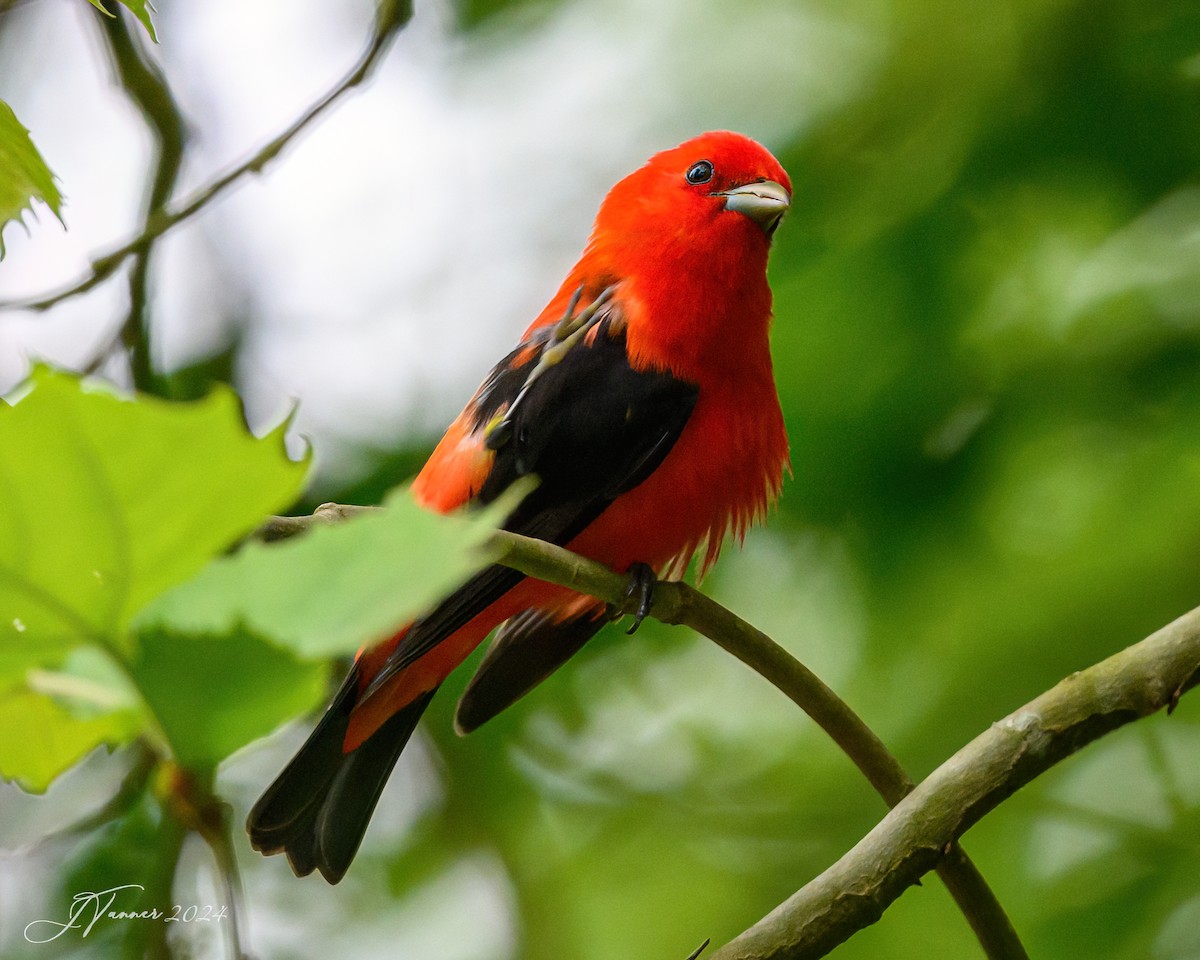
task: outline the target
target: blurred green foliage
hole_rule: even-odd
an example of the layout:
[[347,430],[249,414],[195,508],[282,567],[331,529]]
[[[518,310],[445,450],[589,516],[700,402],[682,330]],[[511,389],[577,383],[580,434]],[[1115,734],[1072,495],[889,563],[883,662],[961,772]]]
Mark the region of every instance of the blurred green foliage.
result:
[[511,15],[526,16],[531,13],[544,12],[553,9],[553,5],[539,0],[463,0],[455,6],[459,24],[465,30],[475,29],[503,15]]
[[[795,202],[773,254],[776,371],[792,444],[793,477],[769,533],[754,535],[742,557],[727,556],[710,581],[718,598],[772,633],[833,682],[919,777],[995,720],[1070,673],[1138,639],[1200,600],[1200,6],[1189,2],[1025,2],[977,4],[911,0],[823,6],[882,43],[887,52],[865,94],[779,152],[795,183]],[[731,937],[849,848],[878,819],[882,806],[841,757],[760,683],[714,653],[662,628],[642,631],[635,644],[606,636],[516,710],[461,742],[446,738],[451,697],[441,697],[428,724],[446,768],[445,828],[428,842],[462,836],[499,852],[518,902],[521,957],[685,956],[704,936]],[[1034,957],[1198,958],[1200,735],[1194,708],[1187,707],[1120,733],[1049,775],[972,831],[966,843],[1010,910]],[[961,916],[932,882],[834,954],[845,957],[977,956]]]
[[[768,531],[754,532],[740,557],[730,550],[708,584],[716,597],[785,644],[835,686],[919,778],[992,722],[1071,672],[1135,641],[1200,601],[1200,7],[1191,0],[1023,0],[979,5],[937,0],[815,2],[810,6],[866,35],[882,53],[861,93],[788,144],[772,144],[793,176],[796,199],[773,254],[776,371],[792,444],[793,477]],[[333,910],[340,955],[372,955],[366,930],[397,938],[444,910],[459,956],[582,958],[685,956],[705,938],[730,939],[856,843],[884,810],[851,765],[780,696],[719,651],[678,631],[647,623],[632,642],[610,629],[528,699],[462,741],[450,736],[454,699],[470,668],[453,677],[428,714],[429,754],[401,765],[380,819],[352,871],[338,888],[293,880],[280,860],[243,859],[252,910],[296,934],[278,956],[320,956]],[[965,841],[1036,958],[1200,959],[1200,725],[1192,694],[1177,711],[1117,732],[1014,797],[970,832]],[[201,767],[268,727],[247,679],[282,653],[257,636],[177,637],[178,651],[148,635],[132,680],[169,696],[154,707]],[[179,842],[153,793],[138,792],[124,815],[71,849],[60,895],[148,875]],[[977,957],[972,935],[943,890],[931,880],[834,953],[843,958]],[[371,503],[421,462],[428,438],[416,438],[334,499]],[[288,753],[276,743],[264,772],[248,751],[221,769],[216,788],[242,812]],[[314,701],[320,674],[289,658],[267,705],[280,717]],[[551,3],[465,3],[463,30],[507,18],[533,33]],[[212,702],[215,722],[190,731],[188,721],[232,670],[241,670]],[[93,742],[122,738],[92,716],[76,718]],[[0,648],[0,679],[19,675],[29,660]],[[482,903],[503,916],[473,928],[466,904]],[[804,106],[778,90],[781,117]],[[65,709],[40,693],[39,711]],[[94,663],[73,670],[94,683]]]

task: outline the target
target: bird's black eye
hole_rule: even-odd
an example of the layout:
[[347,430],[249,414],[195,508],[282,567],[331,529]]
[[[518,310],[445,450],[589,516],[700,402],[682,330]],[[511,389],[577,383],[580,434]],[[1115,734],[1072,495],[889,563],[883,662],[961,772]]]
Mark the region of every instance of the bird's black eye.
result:
[[714,168],[712,163],[706,160],[702,160],[693,164],[686,173],[685,178],[689,184],[698,185],[706,183],[710,181],[714,174]]

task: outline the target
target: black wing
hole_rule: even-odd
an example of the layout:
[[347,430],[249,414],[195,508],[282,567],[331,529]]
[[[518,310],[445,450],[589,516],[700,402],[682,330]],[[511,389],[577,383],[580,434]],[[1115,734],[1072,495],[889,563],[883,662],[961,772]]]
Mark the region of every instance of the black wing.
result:
[[[523,345],[496,367],[476,397],[476,426],[482,430],[499,418],[505,423],[492,468],[477,498],[482,503],[491,502],[519,478],[534,474],[540,482],[504,521],[503,529],[563,545],[575,537],[621,494],[638,485],[657,468],[677,440],[693,410],[699,388],[660,370],[635,370],[628,361],[624,330],[612,309],[596,325],[593,335],[580,339],[553,364],[538,364],[543,353],[553,345],[549,330]],[[368,689],[367,696],[467,622],[523,579],[523,575],[498,564],[481,571],[410,628]]]

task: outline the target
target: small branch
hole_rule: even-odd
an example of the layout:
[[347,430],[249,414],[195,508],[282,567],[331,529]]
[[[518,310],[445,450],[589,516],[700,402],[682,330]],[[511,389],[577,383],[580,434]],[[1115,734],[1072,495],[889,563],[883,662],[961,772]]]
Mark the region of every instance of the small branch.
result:
[[[711,640],[765,678],[801,708],[834,740],[891,808],[896,806],[914,787],[899,762],[863,720],[817,676],[771,638],[714,601],[682,582],[660,582],[656,587],[651,615],[663,622],[687,626]],[[993,960],[1027,960],[1028,955],[1001,904],[967,855],[953,838],[944,844],[946,856],[935,865],[938,873],[968,921],[987,957]],[[534,577],[569,586],[620,607],[626,600],[627,579],[596,563],[540,541],[501,531],[496,536],[503,549],[497,561]]]
[[221,823],[216,828],[200,830],[200,834],[209,847],[221,882],[229,917],[226,939],[228,948],[228,957],[232,960],[245,960],[247,956],[242,946],[246,941],[242,917],[243,912],[244,894],[231,833],[232,825],[227,805],[221,807]]
[[268,542],[286,539],[303,533],[314,526],[338,522],[363,513],[381,509],[377,507],[325,503],[319,506],[312,515],[300,516],[275,516],[270,518],[254,532],[253,538]]
[[[156,143],[156,157],[151,185],[146,204],[145,222],[161,216],[175,186],[182,165],[186,136],[182,114],[160,69],[145,53],[140,41],[131,34],[127,21],[128,10],[110,9],[111,17],[94,18],[104,33],[117,75],[126,93],[140,112]],[[156,392],[152,360],[148,282],[153,242],[131,253],[133,264],[129,274],[130,307],[128,315],[113,340],[123,342],[128,350],[133,384],[143,391]],[[113,349],[113,342],[102,346],[91,367],[98,367]]]
[[[894,756],[854,711],[816,675],[765,634],[714,601],[682,582],[660,581],[655,588],[651,615],[664,623],[687,626],[711,640],[765,678],[801,708],[837,743],[891,808],[911,791],[914,785]],[[535,578],[562,585],[605,601],[616,609],[628,614],[627,577],[560,547],[505,531],[497,531],[492,541],[499,551],[495,561]],[[980,873],[956,842],[948,841],[949,847],[936,869],[979,939],[986,956],[992,960],[1027,960],[1027,955],[1007,915]],[[295,535],[318,523],[335,522],[371,508],[323,504],[312,517],[275,517],[259,530],[260,538],[275,539]]]
[[712,960],[797,960],[820,957],[861,928],[875,921],[901,893],[941,860],[946,846],[1011,794],[1080,748],[1125,724],[1167,707],[1175,696],[1196,685],[1200,674],[1200,607],[1133,646],[1088,669],[1071,675],[1046,693],[994,725],[934,771],[844,857],[750,929],[712,955]]
[[366,48],[350,72],[287,128],[247,160],[225,172],[181,202],[152,212],[141,235],[93,259],[91,273],[56,292],[24,300],[0,301],[0,310],[21,310],[44,311],[63,301],[87,292],[114,274],[129,257],[144,254],[159,237],[197,213],[247,174],[258,174],[286,148],[296,136],[322,115],[347,93],[362,84],[371,74],[397,32],[405,26],[411,17],[411,0],[384,0],[380,6],[373,32]]

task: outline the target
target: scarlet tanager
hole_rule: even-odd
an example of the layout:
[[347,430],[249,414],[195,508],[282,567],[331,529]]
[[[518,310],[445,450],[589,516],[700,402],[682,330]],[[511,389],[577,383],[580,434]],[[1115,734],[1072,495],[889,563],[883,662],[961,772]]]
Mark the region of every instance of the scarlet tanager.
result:
[[[680,575],[694,556],[702,573],[713,563],[727,534],[739,539],[777,498],[788,461],[786,433],[774,383],[768,339],[773,304],[765,272],[772,235],[790,203],[790,180],[776,159],[761,145],[733,132],[709,132],[656,155],[613,187],[601,205],[583,255],[514,350],[496,365],[437,446],[411,488],[420,504],[440,513],[493,500],[524,475],[539,481],[507,518],[503,528],[558,544],[623,572],[628,570],[647,610],[654,575]],[[317,870],[332,884],[340,880],[354,857],[386,780],[437,687],[496,626],[497,635],[457,708],[456,727],[467,733],[515,701],[562,664],[612,617],[599,600],[494,565],[474,576],[431,611],[360,655],[312,735],[249,813],[247,826],[253,846],[267,855],[284,852],[297,876]]]

